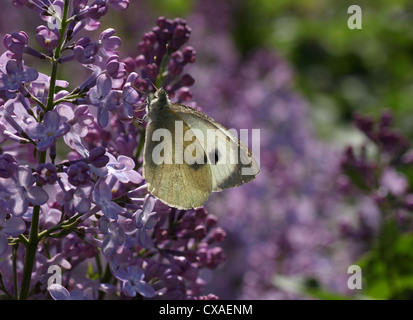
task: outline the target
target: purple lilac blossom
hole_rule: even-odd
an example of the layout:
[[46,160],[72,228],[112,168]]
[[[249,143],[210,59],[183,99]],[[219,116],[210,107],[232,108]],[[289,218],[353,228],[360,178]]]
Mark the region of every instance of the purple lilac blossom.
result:
[[40,140],[37,144],[37,148],[39,151],[43,151],[47,149],[59,138],[66,134],[70,129],[70,125],[66,123],[62,123],[59,114],[55,111],[51,111],[45,114],[44,123],[33,123],[28,126],[26,130],[27,134],[33,139]]
[[8,247],[8,239],[7,241],[8,236],[17,236],[21,234],[26,230],[26,226],[22,218],[18,217],[11,217],[7,219],[5,218],[5,214],[0,212],[0,257],[7,251]]
[[29,82],[37,79],[38,75],[38,71],[33,68],[23,68],[23,66],[15,60],[11,59],[7,63],[4,70],[0,74],[0,90],[4,90],[12,96],[15,91],[18,90],[22,83]]
[[98,115],[97,115],[99,126],[106,127],[109,121],[109,111],[110,111],[116,108],[117,101],[117,97],[116,92],[112,90],[112,82],[111,78],[104,75],[100,75],[97,81],[96,87],[93,87],[88,93],[88,100],[91,105],[98,107]]
[[[3,89],[15,95],[14,108],[6,107],[3,121],[15,129],[14,135],[27,134],[26,144],[35,145],[40,152],[50,153],[52,163],[39,163],[32,175],[28,167],[21,166],[23,152],[13,153],[17,158],[15,165],[12,156],[4,156],[4,179],[13,178],[15,195],[5,192],[2,199],[7,205],[8,215],[2,229],[8,237],[15,237],[22,232],[30,232],[19,222],[21,218],[30,225],[36,217],[35,208],[40,206],[39,227],[47,235],[53,232],[53,239],[49,240],[49,249],[61,242],[65,250],[49,259],[45,259],[43,243],[38,246],[32,276],[32,283],[40,282],[44,286],[47,281],[47,267],[54,263],[65,269],[74,269],[85,260],[95,256],[100,249],[107,258],[114,275],[121,280],[123,293],[132,296],[154,297],[155,292],[147,282],[145,272],[150,273],[149,279],[155,278],[164,283],[165,291],[158,286],[159,294],[184,297],[190,296],[195,298],[194,292],[199,292],[203,282],[196,277],[197,269],[193,254],[191,260],[193,264],[168,252],[168,259],[154,269],[150,258],[153,254],[131,260],[130,252],[139,250],[138,230],[142,227],[148,232],[159,232],[155,225],[161,221],[164,226],[170,209],[155,204],[155,200],[133,199],[131,203],[123,203],[128,210],[111,201],[112,194],[120,195],[129,190],[127,186],[142,184],[142,177],[134,169],[136,164],[130,157],[137,146],[136,130],[129,120],[133,115],[136,108],[141,108],[143,99],[137,94],[126,99],[128,106],[118,120],[108,122],[109,116],[116,117],[119,97],[127,76],[125,65],[117,56],[121,38],[113,37],[114,29],[108,29],[102,33],[97,43],[86,37],[76,41],[73,48],[75,60],[83,64],[93,63],[91,77],[74,92],[62,91],[51,96],[48,91],[52,78],[47,75],[34,73],[34,69],[23,67],[24,53],[43,59],[43,55],[34,53],[28,45],[30,41],[25,32],[13,33],[7,38],[10,55],[5,58],[3,82],[8,84]],[[107,12],[109,6],[119,10],[128,7],[128,1],[110,1],[109,3],[97,2],[87,8],[80,2],[76,2],[74,11],[83,22],[72,23],[68,30],[72,33],[65,39],[70,39],[82,29],[91,30],[98,26],[97,20]],[[36,2],[33,7],[48,23],[53,23],[54,28],[48,29],[44,26],[37,27],[37,40],[48,54],[59,44],[54,32],[59,26],[56,19],[64,17],[56,9],[63,8],[63,1],[56,1],[46,9],[53,16],[49,18]],[[103,126],[113,126],[113,135],[120,129],[127,134],[115,137],[116,145],[102,132],[102,140],[96,140],[84,147],[89,131],[93,132],[93,112],[89,113],[84,105],[88,102],[102,108],[97,112],[97,121]],[[91,281],[76,283],[76,289],[69,291],[56,285],[49,290],[53,298],[96,297],[96,283],[91,285],[94,291],[92,295],[83,294]],[[178,241],[176,251],[180,250],[180,243],[190,241],[191,245],[206,238],[208,228],[191,224],[193,231],[183,232],[183,226],[176,230],[183,239]],[[55,163],[55,154],[58,141],[63,137],[68,146],[80,152],[80,156]],[[186,40],[188,28],[178,19],[178,25],[170,30],[173,35],[170,45],[176,51]],[[106,292],[118,293],[108,284],[99,287]],[[175,227],[187,220],[181,214],[176,217]],[[100,219],[101,231],[92,226],[94,219]],[[166,248],[168,239],[163,236],[156,239]],[[20,247],[17,259],[23,259],[26,251]],[[140,207],[144,214],[137,219],[133,215]],[[108,227],[103,227],[106,213],[111,219]],[[11,279],[3,278],[5,284],[13,291]],[[66,87],[69,83],[56,80],[55,85]],[[123,244],[123,228],[127,229],[128,236]],[[70,54],[57,61],[68,63]],[[126,81],[133,82],[138,75],[132,74]],[[74,222],[78,222],[74,229],[64,229]],[[58,102],[55,108],[49,101],[51,97]],[[25,270],[18,269],[18,275],[24,278]],[[40,298],[42,293],[34,293],[33,298]],[[10,254],[9,246],[5,246],[5,254]],[[90,88],[89,101],[84,97]],[[107,93],[111,97],[108,102],[104,100]],[[99,168],[107,169],[99,171],[100,177],[95,175]],[[173,273],[182,273],[186,280]],[[73,98],[76,92],[80,92],[80,97]],[[81,224],[76,220],[82,214]],[[20,5],[32,5],[29,1]],[[100,84],[100,78],[108,85]],[[127,122],[121,122],[125,114]],[[208,244],[214,244],[210,237]],[[13,123],[15,114],[18,121]],[[13,62],[12,57],[20,61]],[[164,218],[155,218],[159,214]],[[151,203],[150,208],[144,203]],[[107,153],[108,148],[113,154]],[[116,252],[120,254],[112,257]]]
[[19,166],[16,173],[13,177],[14,179],[13,194],[10,199],[8,207],[11,213],[17,216],[23,215],[28,209],[29,203],[37,205],[41,205],[47,202],[48,198],[48,193],[41,188],[37,186],[32,186],[35,182],[35,178],[32,174],[31,170],[26,166]]

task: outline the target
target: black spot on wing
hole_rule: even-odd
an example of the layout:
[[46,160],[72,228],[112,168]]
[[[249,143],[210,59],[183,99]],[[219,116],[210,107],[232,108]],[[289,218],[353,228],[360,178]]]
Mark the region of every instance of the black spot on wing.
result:
[[204,157],[202,161],[200,162],[196,161],[192,164],[190,165],[192,169],[196,171],[200,169],[202,167],[206,165],[208,161],[207,156],[204,152]]
[[213,164],[217,164],[221,157],[221,156],[218,149],[216,149],[212,150],[209,154],[209,158],[211,163]]

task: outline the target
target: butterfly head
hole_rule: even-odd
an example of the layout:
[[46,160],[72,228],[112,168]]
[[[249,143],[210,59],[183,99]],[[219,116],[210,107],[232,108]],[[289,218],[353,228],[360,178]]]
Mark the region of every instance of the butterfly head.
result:
[[154,99],[149,102],[147,109],[147,114],[150,119],[153,119],[156,114],[162,109],[166,108],[170,103],[169,97],[168,96],[164,88],[161,88],[156,91]]
[[167,102],[168,98],[168,96],[164,88],[160,88],[160,90],[159,88],[155,94],[155,98],[159,100],[157,101],[163,102]]

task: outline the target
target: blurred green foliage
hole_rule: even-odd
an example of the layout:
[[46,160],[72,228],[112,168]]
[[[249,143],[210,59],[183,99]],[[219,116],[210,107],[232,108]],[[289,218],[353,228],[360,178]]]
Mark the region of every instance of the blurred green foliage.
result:
[[[413,36],[411,29],[411,23],[413,16],[413,3],[407,0],[387,1],[382,0],[357,1],[295,0],[291,1],[255,0],[245,0],[240,8],[242,12],[235,35],[239,48],[245,51],[250,50],[259,45],[275,48],[291,63],[297,74],[297,86],[305,94],[316,113],[315,117],[324,128],[321,132],[328,136],[335,123],[347,123],[351,118],[352,112],[356,110],[368,114],[378,114],[382,108],[389,108],[394,112],[396,122],[409,136],[413,138],[413,128],[410,124],[413,120],[411,112],[413,104]],[[347,26],[347,21],[351,15],[347,13],[348,6],[358,4],[362,10],[362,30],[350,30]]]
[[363,293],[367,296],[376,299],[411,299],[413,296],[413,276],[412,272],[413,268],[413,235],[410,233],[400,234],[395,226],[393,221],[387,221],[382,227],[382,234],[376,246],[361,259],[357,263],[363,271]]
[[[276,50],[289,61],[296,72],[296,86],[308,99],[318,131],[323,137],[337,138],[337,125],[349,125],[352,112],[357,110],[363,113],[377,115],[384,107],[393,110],[396,123],[409,137],[413,137],[413,116],[410,112],[413,108],[413,33],[411,28],[413,17],[413,2],[406,0],[387,1],[383,0],[334,1],[320,0],[227,0],[234,11],[233,38],[243,56],[258,48],[265,47]],[[190,12],[196,2],[191,0],[176,0],[164,1],[156,0],[150,4],[158,13],[184,16]],[[350,30],[346,25],[351,14],[347,13],[348,7],[355,4],[362,8],[362,30]]]

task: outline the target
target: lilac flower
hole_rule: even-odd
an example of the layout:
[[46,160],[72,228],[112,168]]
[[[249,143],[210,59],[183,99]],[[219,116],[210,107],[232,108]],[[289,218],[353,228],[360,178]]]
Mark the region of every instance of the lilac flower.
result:
[[7,57],[12,59],[16,59],[18,61],[22,61],[23,57],[23,52],[39,59],[43,59],[46,57],[42,53],[35,49],[34,49],[27,45],[28,43],[28,37],[27,32],[21,31],[19,32],[13,32],[10,34],[8,34],[4,37],[3,42],[4,45],[9,51],[6,52]]
[[73,148],[73,141],[79,141],[87,135],[88,131],[88,127],[93,123],[94,119],[93,115],[88,112],[88,105],[78,105],[74,111],[69,105],[65,104],[61,104],[56,107],[56,111],[58,112],[62,120],[62,122],[70,124],[70,130],[63,138],[65,142],[69,147]]
[[17,101],[17,96],[16,99],[8,99],[5,104],[0,106],[0,120],[3,125],[9,130],[3,131],[5,134],[9,134],[9,138],[14,138],[17,140],[21,140],[16,136],[11,133],[15,131],[20,134],[24,129],[20,126],[26,127],[26,122],[24,121],[28,119],[23,116],[21,117],[14,117],[13,114],[19,114],[19,110],[24,116],[27,112],[18,107],[22,105]]
[[175,76],[183,72],[183,61],[184,63],[183,55],[181,51],[176,51],[171,54],[171,58],[169,62],[169,69],[171,73],[172,76]]
[[[94,63],[95,61],[95,57],[99,50],[99,46],[97,42],[92,42],[89,37],[86,37],[79,39],[76,43],[75,47],[73,49],[73,57],[81,63],[84,64]],[[66,61],[68,60],[63,60]]]
[[87,163],[83,161],[79,161],[79,162],[73,164],[67,169],[68,180],[72,185],[76,186],[83,185],[87,184],[90,180],[89,167]]
[[225,230],[220,227],[216,227],[218,228],[213,229],[208,236],[207,244],[208,243],[223,242],[226,238],[227,233],[226,232]]
[[91,165],[97,168],[101,168],[105,166],[110,162],[111,158],[110,159],[110,154],[106,155],[106,151],[105,148],[101,147],[96,147],[91,150],[89,154],[88,161]]
[[117,104],[117,99],[116,92],[112,90],[112,82],[111,78],[103,74],[98,78],[96,86],[91,89],[88,93],[88,99],[90,103],[98,108],[98,122],[101,127],[106,127],[109,121],[109,111],[114,110]]
[[40,1],[39,7],[42,9],[40,17],[45,21],[47,21],[47,25],[52,29],[54,30],[58,30],[60,28],[62,19],[62,15],[64,6],[64,1],[60,0],[54,0],[53,2],[51,1]]
[[[91,171],[95,174],[100,177],[104,177],[108,174],[108,169],[106,165],[109,160],[105,153],[107,153],[103,147],[97,147],[93,149],[89,153],[89,150],[85,147],[81,141],[77,140],[73,140],[72,145],[77,152],[84,157],[82,160],[88,163]],[[92,154],[92,157],[89,156]],[[80,159],[75,159],[78,160]]]
[[29,40],[27,33],[23,31],[19,31],[21,32],[13,32],[10,34],[8,34],[4,37],[3,42],[4,46],[11,52],[13,53],[12,57],[11,58],[18,60],[22,60],[22,55],[23,57],[24,50],[28,43],[28,38]]
[[109,160],[107,167],[110,175],[112,175],[117,178],[120,182],[125,183],[132,182],[138,185],[143,180],[142,176],[136,171],[134,169],[135,165],[134,161],[130,158],[122,155],[116,159],[110,154],[108,154]]
[[124,63],[120,61],[118,56],[114,55],[108,58],[106,62],[106,69],[107,73],[111,78],[116,79],[121,79],[123,80],[126,75],[126,67]]
[[154,297],[156,293],[152,286],[147,282],[143,280],[145,276],[143,270],[138,266],[131,266],[126,269],[128,270],[121,269],[117,271],[115,275],[118,279],[122,281],[122,291],[130,297],[134,297],[139,294],[147,298]]
[[53,284],[48,287],[48,290],[50,294],[54,300],[91,300],[94,298],[93,297],[90,293],[86,293],[80,290],[74,290],[70,292],[60,284]]
[[7,236],[11,236],[15,237],[21,234],[26,230],[26,226],[23,220],[19,217],[15,217],[13,216],[7,219],[6,220],[4,214],[0,212],[0,256],[2,256],[6,251],[8,247],[8,243]]
[[398,173],[393,169],[389,168],[387,168],[383,173],[381,179],[381,183],[380,183],[383,189],[382,191],[384,192],[388,191],[389,192],[395,196],[399,196],[404,195],[408,188],[408,182],[406,177],[405,176]]
[[185,299],[186,295],[185,288],[185,284],[182,278],[175,275],[167,275],[163,280],[162,278],[162,283],[166,290],[166,292],[161,294],[161,295],[164,299],[177,300]]
[[38,71],[33,68],[23,68],[22,64],[11,58],[6,64],[5,71],[0,74],[0,90],[15,91],[19,88],[21,84],[33,81],[37,79],[38,75]]
[[140,97],[139,94],[133,86],[138,76],[138,74],[134,72],[130,73],[126,80],[126,82],[122,90],[122,102],[121,106],[122,110],[122,114],[125,118],[129,119],[133,117],[134,113],[134,108],[138,105],[140,101]]
[[36,177],[36,181],[41,184],[43,185],[48,184],[54,184],[58,179],[57,171],[56,166],[51,163],[48,163],[44,164],[39,164],[36,169],[37,176]]
[[196,280],[198,273],[198,266],[193,265],[186,257],[180,256],[168,256],[168,260],[170,261],[171,271],[172,269],[173,273],[186,279],[194,281]]
[[99,37],[99,41],[100,51],[102,53],[103,57],[117,56],[117,52],[116,50],[120,47],[121,43],[121,39],[117,36],[113,36],[115,32],[114,28],[110,28],[105,30],[104,30]]
[[[146,78],[148,78],[154,83],[156,83],[159,72],[160,65],[164,58],[166,53],[167,44],[171,57],[168,64],[168,76],[165,83],[162,84],[166,89],[171,98],[174,96],[175,91],[182,87],[183,83],[180,78],[184,65],[195,62],[195,50],[191,47],[187,47],[180,51],[179,49],[188,41],[191,29],[187,24],[185,20],[177,18],[173,20],[162,17],[157,18],[157,26],[150,31],[144,34],[142,41],[139,42],[138,47],[141,54],[135,59],[140,81],[137,81],[137,87],[141,90],[147,90],[148,84]],[[193,83],[187,81],[186,85],[192,85]]]
[[66,123],[62,123],[59,114],[55,111],[51,111],[46,113],[43,123],[33,123],[28,126],[26,130],[29,137],[39,140],[36,147],[39,151],[43,151],[47,149],[59,138],[66,134],[70,129],[70,125]]
[[225,255],[222,248],[218,247],[208,248],[205,244],[201,244],[199,248],[198,247],[199,263],[202,265],[212,269],[216,268],[217,266],[225,261]]
[[[133,151],[136,150],[137,145],[137,141],[136,137],[142,135],[137,132],[137,130],[131,127],[130,126],[131,130],[127,133],[125,133],[120,135],[113,140],[111,141],[111,145],[115,146],[113,147],[117,154],[122,154],[131,158],[135,157]],[[119,122],[121,122],[121,117],[119,117]]]
[[17,171],[18,167],[17,163],[14,157],[9,154],[1,154],[0,157],[0,177],[3,178],[10,178]]
[[72,268],[71,264],[65,259],[63,253],[59,253],[49,258],[47,258],[41,254],[38,255],[36,263],[36,269],[35,273],[33,277],[39,280],[42,289],[46,289],[51,274],[47,272],[50,266],[58,266],[68,270]]
[[95,20],[98,20],[107,13],[108,8],[105,2],[106,1],[95,1],[88,9],[87,11],[87,15],[91,18]]
[[[69,260],[72,266],[72,269],[78,264],[86,259],[95,257],[97,254],[97,249],[96,244],[91,244],[81,239],[73,234],[69,234],[66,238],[63,244],[63,247],[61,251],[65,253],[64,257]],[[83,282],[79,282],[77,286],[84,286]]]
[[[46,103],[48,96],[49,84],[51,80],[50,77],[45,74],[41,73],[39,73],[38,78],[34,81],[30,83],[30,90],[33,96],[37,98],[39,100],[44,104]],[[56,85],[63,88],[66,88],[69,84],[67,81],[63,80],[56,80]]]
[[102,246],[102,253],[107,257],[111,256],[114,253],[122,246],[125,241],[125,234],[122,229],[117,223],[106,218],[104,217],[99,219],[99,227],[104,235]]
[[116,10],[124,10],[128,8],[129,4],[129,0],[109,0],[107,4]]
[[53,30],[51,30],[45,26],[41,25],[43,26],[38,26],[36,30],[36,39],[40,46],[44,48],[48,51],[52,51],[53,50],[58,46],[59,40],[59,34]]
[[[50,228],[56,226],[59,222],[62,217],[63,212],[60,210],[54,208],[45,204],[42,208],[46,214],[41,216],[40,223],[43,229],[44,228]],[[28,216],[26,213],[23,217],[26,221],[28,220]]]
[[26,212],[28,208],[29,203],[37,205],[41,205],[47,202],[48,198],[48,194],[41,188],[33,185],[35,182],[35,178],[32,173],[29,167],[25,166],[19,166],[16,173],[14,181],[15,185],[13,189],[13,194],[9,201],[9,209],[15,216],[20,216]]
[[185,102],[191,100],[192,96],[192,94],[189,88],[185,87],[181,88],[176,92],[176,97],[178,102]]
[[159,220],[159,215],[155,212],[153,212],[156,203],[156,199],[148,194],[145,198],[143,208],[136,211],[134,215],[136,222],[136,227],[139,229],[138,234],[139,241],[142,246],[145,247],[147,243],[147,231],[155,227]]
[[67,191],[61,192],[63,193],[58,193],[57,198],[58,203],[64,206],[65,213],[69,216],[71,216],[78,212],[82,214],[87,213],[90,209],[91,205],[91,201],[89,199],[90,192],[92,191],[92,187],[89,183],[88,185],[82,185],[76,188],[77,189],[72,188]]
[[115,202],[111,201],[112,197],[112,192],[108,185],[105,182],[101,181],[96,184],[96,185],[93,191],[93,198],[96,204],[100,206],[102,211],[108,218],[117,220],[119,214],[125,211],[125,209],[121,207],[117,204]]

